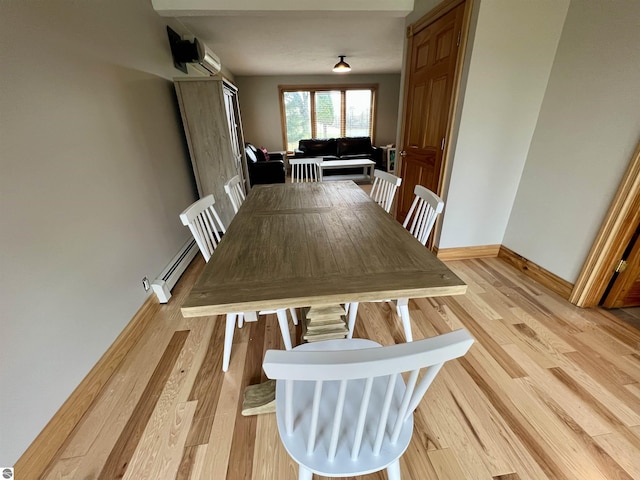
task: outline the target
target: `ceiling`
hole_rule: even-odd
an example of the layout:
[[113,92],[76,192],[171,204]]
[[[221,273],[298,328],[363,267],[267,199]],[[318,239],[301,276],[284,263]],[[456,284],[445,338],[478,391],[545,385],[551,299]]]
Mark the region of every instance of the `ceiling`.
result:
[[275,75],[315,75],[332,74],[331,69],[338,60],[338,55],[346,55],[345,59],[352,67],[351,74],[368,74],[401,73],[405,18],[413,9],[413,0],[332,0],[322,2],[318,0],[225,0],[152,0],[153,7],[161,16],[172,17],[185,28],[179,33],[194,35],[219,56],[224,66],[236,76]]

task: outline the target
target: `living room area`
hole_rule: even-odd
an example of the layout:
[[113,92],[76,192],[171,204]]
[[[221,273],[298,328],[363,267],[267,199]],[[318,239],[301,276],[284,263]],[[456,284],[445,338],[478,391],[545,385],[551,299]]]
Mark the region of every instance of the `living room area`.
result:
[[310,162],[318,165],[317,170],[322,181],[331,181],[350,180],[359,184],[372,182],[375,170],[385,171],[393,173],[393,164],[389,162],[390,156],[396,151],[389,146],[377,147],[372,145],[371,137],[350,137],[319,139],[301,139],[293,152],[285,151],[267,151],[265,147],[258,148],[250,143],[245,143],[245,154],[247,161],[247,170],[251,186],[263,184],[280,183],[291,180],[292,174],[292,164],[303,158],[303,163]]
[[[334,75],[265,76],[236,76],[234,82],[238,86],[240,107],[245,141],[268,154],[269,160],[283,160],[286,171],[290,173],[289,160],[293,158],[316,158],[323,160],[323,177],[326,181],[346,179],[362,183],[370,182],[371,170],[393,171],[393,164],[389,165],[387,148],[395,144],[400,93],[400,74],[362,74]],[[321,123],[323,111],[316,112],[312,109],[305,125],[300,126],[300,122],[295,116],[297,112],[292,106],[287,114],[287,92],[283,90],[283,84],[291,90],[296,86],[295,94],[299,96],[305,95],[308,109],[311,103],[309,97],[314,96],[313,106],[320,105],[323,99],[328,99],[330,110],[328,122],[325,107],[324,124]],[[345,104],[349,103],[349,93],[367,93],[363,114],[358,116],[359,123],[349,129],[350,118],[340,112],[349,109],[349,105],[341,106],[341,96]],[[251,178],[252,155],[248,153],[247,160]],[[256,162],[264,161],[265,156],[258,152]],[[252,184],[262,183],[258,178]]]

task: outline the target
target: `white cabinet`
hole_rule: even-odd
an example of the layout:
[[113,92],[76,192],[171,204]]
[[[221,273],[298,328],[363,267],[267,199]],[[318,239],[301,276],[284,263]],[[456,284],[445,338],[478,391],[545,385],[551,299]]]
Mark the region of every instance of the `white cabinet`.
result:
[[214,77],[180,77],[174,79],[174,83],[198,191],[200,197],[213,193],[216,203],[216,209],[219,213],[224,224],[228,226],[234,214],[232,206],[224,190],[224,184],[235,175],[240,175],[246,189],[246,160],[244,156],[244,143],[236,87],[225,80]]

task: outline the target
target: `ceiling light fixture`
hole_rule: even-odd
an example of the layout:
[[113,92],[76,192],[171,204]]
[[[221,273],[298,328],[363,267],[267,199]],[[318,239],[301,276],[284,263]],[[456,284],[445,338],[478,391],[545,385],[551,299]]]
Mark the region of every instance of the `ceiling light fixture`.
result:
[[333,68],[333,72],[340,73],[345,73],[351,71],[351,68],[349,64],[344,61],[345,55],[339,55],[340,60]]

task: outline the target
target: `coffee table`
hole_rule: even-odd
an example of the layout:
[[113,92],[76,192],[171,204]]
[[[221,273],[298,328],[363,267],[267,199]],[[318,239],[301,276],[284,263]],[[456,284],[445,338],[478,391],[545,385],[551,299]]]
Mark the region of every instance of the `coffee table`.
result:
[[374,161],[367,159],[350,159],[324,160],[324,158],[320,165],[323,172],[323,179],[324,177],[324,169],[337,169],[361,167],[363,168],[363,174],[368,177],[368,181],[373,181],[373,176],[375,165]]

